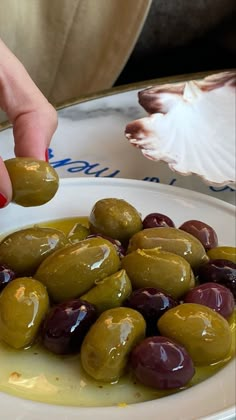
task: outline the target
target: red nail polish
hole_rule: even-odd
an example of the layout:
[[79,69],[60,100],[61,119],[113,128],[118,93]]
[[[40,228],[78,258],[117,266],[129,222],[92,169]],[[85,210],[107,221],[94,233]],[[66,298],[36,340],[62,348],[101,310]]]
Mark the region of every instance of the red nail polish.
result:
[[45,161],[48,162],[49,161],[48,150],[49,149],[46,149],[45,154]]
[[5,206],[7,202],[7,200],[5,196],[0,193],[0,208],[6,207]]

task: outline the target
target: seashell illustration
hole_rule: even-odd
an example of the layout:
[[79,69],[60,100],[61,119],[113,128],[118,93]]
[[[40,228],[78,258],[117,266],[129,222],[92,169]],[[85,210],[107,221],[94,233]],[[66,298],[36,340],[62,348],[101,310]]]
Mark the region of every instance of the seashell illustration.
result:
[[219,186],[236,184],[235,150],[236,146],[236,89],[236,71],[227,71],[208,76],[200,80],[194,80],[171,84],[166,84],[150,87],[139,92],[138,95],[140,104],[150,115],[133,121],[126,126],[125,135],[131,144],[139,148],[145,157],[152,160],[166,162],[171,170],[183,175],[197,174],[207,184]]

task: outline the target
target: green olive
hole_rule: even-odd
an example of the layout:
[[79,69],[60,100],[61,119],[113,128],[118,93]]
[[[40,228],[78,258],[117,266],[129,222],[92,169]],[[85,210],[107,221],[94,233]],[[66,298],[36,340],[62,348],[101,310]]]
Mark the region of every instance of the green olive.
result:
[[236,263],[236,247],[224,246],[219,246],[214,248],[213,248],[208,251],[207,254],[210,259],[223,259],[231,261],[235,263]]
[[8,266],[19,276],[26,276],[33,275],[37,268],[46,257],[67,244],[67,239],[63,232],[53,228],[44,228],[35,226],[33,227],[24,229],[11,233],[2,240],[0,244],[0,264]]
[[94,286],[95,282],[104,278],[118,271],[120,267],[120,260],[114,246],[110,241],[100,237],[93,237],[95,238],[86,239],[74,245],[70,245],[56,252],[44,260],[36,272],[34,277],[40,281],[47,287],[50,297],[56,302],[60,302],[78,297],[85,293]]
[[102,312],[109,309],[121,306],[122,304],[128,297],[131,294],[132,290],[131,282],[124,269],[123,269],[115,273],[110,276],[98,281],[95,281],[95,286],[91,289],[85,294],[81,296],[81,299],[85,300],[93,304],[96,308],[98,313]]
[[230,351],[232,339],[232,336],[229,324],[222,316],[207,306],[193,303],[185,303],[166,311],[161,317],[158,322],[158,328],[161,334],[175,340],[184,346],[193,360],[195,364],[202,365],[208,365],[225,359]]
[[68,235],[68,239],[71,244],[75,244],[82,240],[86,239],[89,234],[89,229],[85,226],[80,223],[76,223],[69,233]]
[[13,196],[12,201],[24,207],[37,206],[43,205],[54,197],[58,189],[59,183],[59,178],[57,172],[47,162],[30,158],[12,158],[4,162],[5,164],[11,180],[13,191]]
[[170,252],[174,253],[181,256],[186,259],[194,270],[198,268],[201,264],[208,261],[208,257],[207,256],[204,248],[200,241],[192,235],[182,230],[176,228],[168,227],[160,227],[156,228],[151,228],[145,229],[135,234],[130,240],[128,248],[128,253],[139,248],[141,249],[154,248],[159,247],[164,250]]
[[190,264],[182,257],[178,255],[169,252],[163,251],[158,248],[151,249],[139,249],[128,254],[122,259],[121,264],[126,271],[131,281],[133,288],[154,287],[161,288],[176,299],[184,295],[190,288],[194,286],[194,278]]
[[102,313],[97,320],[92,326],[86,336],[82,344],[81,351],[81,364],[85,371],[94,379],[106,382],[112,382],[118,380],[123,374],[126,368],[129,354],[133,347],[144,338],[146,326],[144,318],[140,313],[133,309],[120,307],[108,310]]
[[9,283],[3,290],[0,296],[0,339],[12,347],[17,349],[27,347],[33,343],[37,335],[40,326],[49,308],[49,300],[46,288],[38,281],[32,278],[22,277],[23,278],[18,278]]
[[126,201],[122,199],[112,198],[98,200],[93,207],[89,217],[90,229],[92,233],[100,233],[107,236],[118,240],[124,243],[128,241],[131,236],[142,229],[142,222],[141,217],[137,210],[130,204]]

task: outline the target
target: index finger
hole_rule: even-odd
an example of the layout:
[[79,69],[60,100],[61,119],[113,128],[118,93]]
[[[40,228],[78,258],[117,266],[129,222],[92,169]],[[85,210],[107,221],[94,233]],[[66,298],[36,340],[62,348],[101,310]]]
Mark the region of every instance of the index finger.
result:
[[13,125],[13,131],[15,143],[15,152],[17,156],[28,156],[43,159],[45,158],[45,150],[48,146],[51,140],[53,134],[57,126],[57,114],[55,110],[34,83],[24,67],[20,62],[0,40],[0,106],[7,114]]

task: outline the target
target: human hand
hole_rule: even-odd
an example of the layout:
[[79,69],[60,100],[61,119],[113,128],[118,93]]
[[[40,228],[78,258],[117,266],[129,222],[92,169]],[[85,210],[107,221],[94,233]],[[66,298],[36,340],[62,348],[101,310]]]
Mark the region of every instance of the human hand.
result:
[[[54,108],[47,100],[36,86],[23,66],[20,62],[5,45],[0,39],[0,108],[4,110],[13,126],[13,131],[15,146],[14,150],[17,157],[32,157],[42,160],[47,160],[47,150],[53,135],[57,127],[57,114]],[[12,188],[10,179],[2,158],[0,156],[0,208],[4,207],[11,201],[12,195]]]

